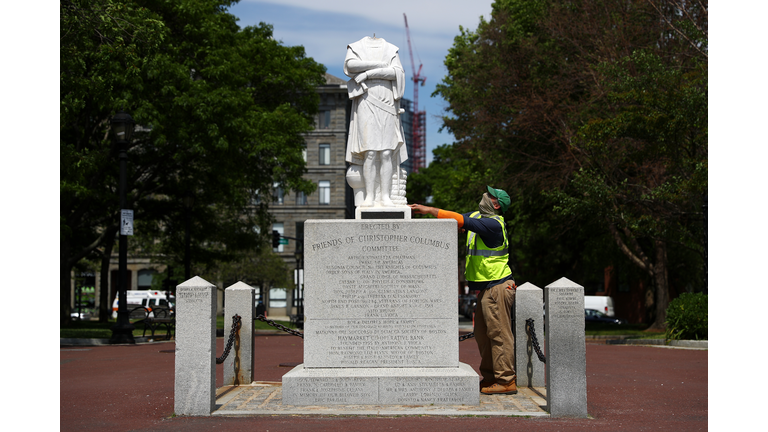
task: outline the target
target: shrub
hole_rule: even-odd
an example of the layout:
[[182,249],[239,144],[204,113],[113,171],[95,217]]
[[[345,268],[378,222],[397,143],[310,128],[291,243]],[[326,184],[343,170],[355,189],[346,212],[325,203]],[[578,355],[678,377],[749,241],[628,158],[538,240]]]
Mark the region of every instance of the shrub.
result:
[[697,340],[707,340],[708,336],[708,296],[702,293],[691,294],[689,293],[684,293],[670,303],[667,310],[666,325],[667,323],[666,338],[669,340],[692,339]]

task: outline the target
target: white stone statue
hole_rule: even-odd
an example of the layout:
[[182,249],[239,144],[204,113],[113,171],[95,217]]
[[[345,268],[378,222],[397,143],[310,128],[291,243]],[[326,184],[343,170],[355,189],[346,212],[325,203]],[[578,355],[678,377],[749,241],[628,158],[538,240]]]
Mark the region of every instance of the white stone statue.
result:
[[[404,197],[393,200],[393,190],[396,197],[401,195],[400,189],[404,190],[404,179],[399,165],[408,158],[400,117],[404,110],[400,109],[400,101],[404,93],[405,81],[405,74],[398,55],[398,48],[381,38],[371,37],[364,38],[348,45],[344,66],[344,73],[351,78],[347,84],[349,97],[353,100],[347,148],[346,160],[353,165],[348,172],[348,182],[353,176],[358,182],[358,186],[364,186],[364,196],[361,203],[356,199],[356,205],[361,207],[406,205]],[[354,166],[362,166],[362,179],[359,178],[360,170]],[[355,187],[350,181],[350,186]]]

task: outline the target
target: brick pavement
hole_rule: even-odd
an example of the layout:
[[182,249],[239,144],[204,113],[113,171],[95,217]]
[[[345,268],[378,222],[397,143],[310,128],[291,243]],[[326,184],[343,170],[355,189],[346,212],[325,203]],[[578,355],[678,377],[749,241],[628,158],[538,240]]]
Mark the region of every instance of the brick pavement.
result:
[[[252,430],[288,431],[331,430],[419,430],[423,432],[460,430],[530,428],[534,430],[708,430],[708,351],[699,349],[672,349],[659,347],[587,344],[587,382],[589,419],[552,419],[545,416],[514,417],[455,413],[448,415],[413,415],[373,413],[364,416],[342,415],[271,414],[249,415],[216,415],[208,417],[173,417],[174,342],[163,342],[131,346],[73,346],[60,348],[60,431],[125,431],[140,430],[197,432],[218,428],[229,431]],[[256,337],[256,356],[255,375],[257,380],[277,383],[290,368],[279,365],[302,362],[304,341],[294,336],[261,334]],[[460,342],[459,360],[476,368],[480,361],[474,341]],[[217,365],[217,388],[223,380],[222,367]],[[223,337],[217,340],[218,354],[223,350]],[[519,398],[510,398],[513,407],[515,399],[522,405]]]

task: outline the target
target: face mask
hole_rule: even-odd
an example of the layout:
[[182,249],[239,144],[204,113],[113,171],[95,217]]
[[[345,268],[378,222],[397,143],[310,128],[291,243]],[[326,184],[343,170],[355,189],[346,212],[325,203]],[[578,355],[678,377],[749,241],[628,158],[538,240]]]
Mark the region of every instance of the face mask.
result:
[[482,199],[479,204],[479,210],[482,216],[493,216],[497,213],[493,205],[492,199],[488,193],[484,193]]

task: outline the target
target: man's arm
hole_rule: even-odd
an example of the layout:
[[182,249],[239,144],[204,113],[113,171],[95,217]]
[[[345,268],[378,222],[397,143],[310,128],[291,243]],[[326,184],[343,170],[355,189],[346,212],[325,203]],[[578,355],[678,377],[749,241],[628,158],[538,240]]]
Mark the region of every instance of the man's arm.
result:
[[464,224],[464,218],[462,214],[457,213],[450,211],[422,205],[418,204],[410,204],[409,206],[415,213],[420,214],[428,214],[433,216],[437,218],[449,218],[454,219],[458,222],[458,227],[461,228]]
[[489,247],[497,247],[504,243],[503,233],[500,224],[495,220],[488,218],[475,219],[469,218],[465,219],[464,215],[450,211],[422,205],[418,204],[410,204],[409,206],[416,214],[428,214],[438,218],[450,218],[456,220],[461,231],[464,232],[464,229],[472,231],[478,234],[485,244]]

